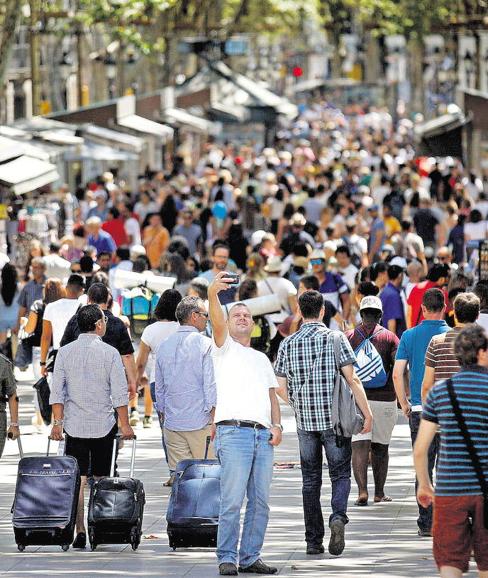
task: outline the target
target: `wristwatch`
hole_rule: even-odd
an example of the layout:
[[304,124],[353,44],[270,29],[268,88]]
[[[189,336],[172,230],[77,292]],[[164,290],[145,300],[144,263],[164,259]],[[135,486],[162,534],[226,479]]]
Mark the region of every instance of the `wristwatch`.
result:
[[10,422],[10,426],[8,427],[19,427],[19,423],[17,422]]
[[272,424],[272,427],[275,427],[280,429],[282,433],[283,431],[283,426],[280,424]]
[[41,361],[40,364],[41,367],[46,366],[46,362]]
[[62,426],[64,422],[64,420],[60,419],[54,419],[53,421],[53,425],[56,426]]

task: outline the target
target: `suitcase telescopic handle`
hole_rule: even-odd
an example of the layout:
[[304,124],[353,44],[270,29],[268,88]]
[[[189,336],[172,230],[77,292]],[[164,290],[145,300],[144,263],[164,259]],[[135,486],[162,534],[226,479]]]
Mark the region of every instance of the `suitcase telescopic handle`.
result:
[[[23,448],[20,434],[17,438],[17,441],[19,453],[20,458],[23,458],[24,456]],[[11,439],[11,437],[9,434],[9,439]]]
[[[117,434],[114,439],[110,472],[110,477],[114,477],[115,471],[115,465],[117,453],[118,442],[121,438],[120,434]],[[132,478],[134,477],[135,464],[136,444],[137,436],[132,437],[132,449],[131,456],[129,477]]]

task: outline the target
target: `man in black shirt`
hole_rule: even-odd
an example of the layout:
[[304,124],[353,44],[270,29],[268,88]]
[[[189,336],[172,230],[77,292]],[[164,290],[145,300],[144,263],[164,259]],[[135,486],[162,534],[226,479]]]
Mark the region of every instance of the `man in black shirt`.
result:
[[[114,316],[107,306],[109,299],[109,290],[103,283],[95,283],[90,286],[87,294],[88,300],[88,304],[98,304],[103,311],[107,319],[106,332],[102,339],[106,343],[114,347],[118,351],[121,356],[126,373],[129,386],[129,393],[131,399],[136,396],[136,368],[134,356],[134,350],[130,336],[127,328],[122,320]],[[61,347],[76,340],[80,333],[76,314],[68,322],[60,344]]]

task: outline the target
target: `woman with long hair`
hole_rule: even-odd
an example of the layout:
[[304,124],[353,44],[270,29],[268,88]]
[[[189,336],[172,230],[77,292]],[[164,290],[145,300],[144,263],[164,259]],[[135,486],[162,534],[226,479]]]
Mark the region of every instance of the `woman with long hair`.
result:
[[[28,342],[32,349],[32,363],[35,382],[41,378],[40,363],[40,348],[44,310],[47,305],[60,299],[66,297],[66,292],[61,280],[54,278],[48,278],[45,283],[43,290],[43,298],[38,300],[34,301],[29,312],[27,322],[24,328],[25,333],[29,334]],[[37,397],[34,396],[36,412],[32,419],[32,424],[39,429],[42,427],[43,422],[39,410],[37,402]]]
[[175,288],[183,295],[186,294],[190,281],[194,278],[195,274],[187,269],[184,258],[178,253],[173,253],[165,252],[161,258],[161,268],[163,276],[173,277],[176,278]]
[[29,248],[29,252],[24,272],[24,276],[23,281],[27,282],[27,281],[31,280],[31,268],[32,260],[37,257],[42,257],[46,255],[46,253],[41,243],[38,239],[34,239],[30,241]]
[[18,302],[19,290],[18,275],[16,267],[10,263],[6,263],[1,272],[0,303],[0,345],[6,342],[9,331],[16,327],[18,318],[19,307]]
[[[182,295],[176,289],[169,289],[164,291],[159,300],[154,311],[155,322],[147,326],[142,333],[139,350],[136,362],[137,372],[137,383],[149,382],[151,388],[145,387],[144,391],[145,414],[143,422],[143,427],[151,427],[153,408],[153,403],[155,400],[155,354],[161,342],[168,337],[177,331],[179,324],[176,319],[176,308],[182,299]],[[163,416],[158,415],[162,431],[163,429]],[[163,439],[163,449],[165,449],[164,438]],[[143,378],[146,372],[147,377]]]

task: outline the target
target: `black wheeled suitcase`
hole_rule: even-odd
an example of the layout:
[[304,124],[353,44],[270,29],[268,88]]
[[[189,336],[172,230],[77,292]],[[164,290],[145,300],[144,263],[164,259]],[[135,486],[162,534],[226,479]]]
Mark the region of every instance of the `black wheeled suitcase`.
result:
[[190,547],[215,547],[217,542],[217,536],[220,502],[220,465],[218,460],[207,460],[210,438],[207,439],[205,459],[201,460],[193,459],[180,461],[177,465],[166,517],[169,544],[172,549]]
[[14,534],[19,551],[23,551],[27,545],[60,545],[64,551],[68,550],[70,545],[73,541],[80,484],[80,477],[78,464],[75,458],[68,456],[49,456],[49,442],[46,457],[23,457],[22,446],[18,437],[20,456],[14,502],[12,509]]
[[114,477],[116,452],[119,436],[114,439],[114,446],[110,477],[101,479],[93,485],[90,495],[88,514],[88,537],[92,551],[100,544],[119,544],[130,543],[133,550],[137,549],[141,541],[143,517],[145,501],[145,495],[143,483],[139,480],[134,479],[134,473],[136,438],[133,439],[130,473],[128,478]]

